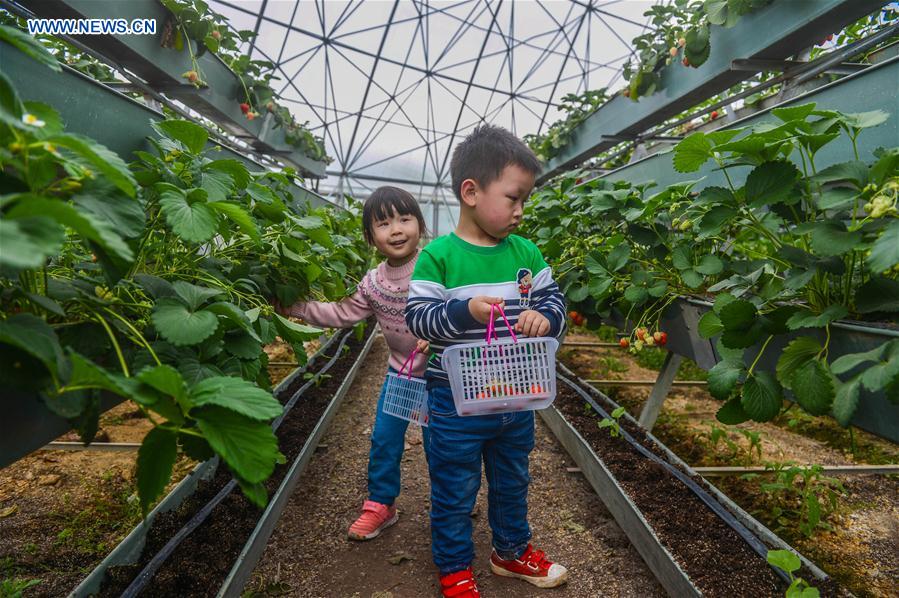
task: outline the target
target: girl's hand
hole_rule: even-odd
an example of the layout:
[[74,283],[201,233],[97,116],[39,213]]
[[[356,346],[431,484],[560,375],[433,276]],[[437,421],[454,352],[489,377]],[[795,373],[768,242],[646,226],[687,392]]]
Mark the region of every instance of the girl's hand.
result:
[[[490,319],[491,305],[497,305],[501,308],[505,308],[504,301],[501,297],[479,296],[469,299],[469,310],[472,316],[479,322],[486,325]],[[494,316],[498,317],[499,314],[494,309]]]
[[529,337],[539,337],[546,336],[550,329],[550,322],[545,316],[534,310],[526,310],[521,313],[517,322],[514,327],[516,332],[519,332]]
[[286,308],[280,304],[277,299],[272,299],[271,304],[275,310],[278,314],[284,317],[290,317],[290,308]]
[[429,346],[429,342],[425,340],[418,339],[416,343],[416,347],[419,352],[423,354],[427,354],[430,350]]

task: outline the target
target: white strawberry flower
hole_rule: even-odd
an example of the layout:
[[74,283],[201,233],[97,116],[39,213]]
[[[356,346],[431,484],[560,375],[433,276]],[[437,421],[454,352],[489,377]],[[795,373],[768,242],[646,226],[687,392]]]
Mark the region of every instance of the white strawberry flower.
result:
[[45,121],[39,119],[34,115],[30,113],[25,113],[22,117],[22,122],[30,126],[40,127],[44,127],[46,125]]

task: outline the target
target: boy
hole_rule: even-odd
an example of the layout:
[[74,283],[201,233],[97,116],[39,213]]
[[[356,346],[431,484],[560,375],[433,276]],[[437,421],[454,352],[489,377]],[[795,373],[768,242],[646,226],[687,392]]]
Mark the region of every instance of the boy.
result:
[[[521,221],[524,203],[531,192],[541,167],[535,155],[523,142],[501,127],[480,126],[455,148],[451,164],[452,186],[460,202],[460,219],[454,233],[437,239],[424,248],[412,276],[406,312],[407,326],[416,337],[430,341],[433,356],[426,373],[430,414],[429,467],[431,482],[432,555],[439,570],[443,597],[470,598],[480,596],[470,568],[474,557],[470,516],[480,484],[482,458],[488,482],[488,516],[493,534],[492,572],[499,575],[523,579],[539,587],[554,587],[565,582],[568,570],[547,560],[543,552],[529,545],[531,534],[527,521],[528,457],[534,445],[534,411],[463,417],[458,417],[446,373],[441,364],[442,352],[448,345],[483,340],[492,304],[501,305],[516,333],[528,336],[561,336],[566,314],[563,297],[536,245],[511,233]],[[496,328],[499,337],[510,335],[500,318]]]

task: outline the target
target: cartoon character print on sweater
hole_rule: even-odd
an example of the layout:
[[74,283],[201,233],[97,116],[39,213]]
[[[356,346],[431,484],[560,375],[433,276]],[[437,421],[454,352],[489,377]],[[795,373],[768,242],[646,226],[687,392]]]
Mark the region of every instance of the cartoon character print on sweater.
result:
[[532,271],[526,268],[522,268],[518,270],[516,278],[518,283],[519,297],[519,304],[522,310],[529,308],[532,283]]

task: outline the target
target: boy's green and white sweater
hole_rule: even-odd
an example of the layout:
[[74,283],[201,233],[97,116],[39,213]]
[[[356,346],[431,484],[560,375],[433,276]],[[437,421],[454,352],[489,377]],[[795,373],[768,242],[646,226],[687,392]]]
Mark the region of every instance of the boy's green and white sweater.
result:
[[[527,309],[538,311],[548,319],[551,325],[549,336],[560,337],[564,330],[565,320],[564,298],[538,248],[530,241],[512,234],[493,247],[474,246],[452,233],[433,241],[422,250],[411,279],[405,315],[408,328],[417,337],[429,341],[434,355],[425,374],[429,387],[450,385],[441,361],[442,351],[450,345],[485,340],[486,326],[473,319],[468,307],[469,299],[478,295],[501,297],[505,300],[505,312],[510,324],[514,326],[521,312]],[[511,335],[500,318],[496,326],[497,335],[501,338]]]

